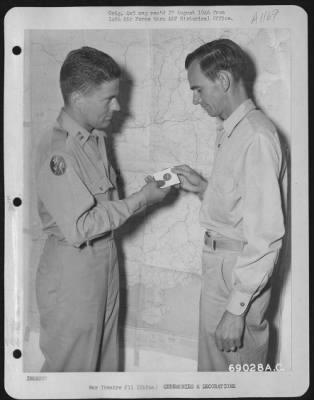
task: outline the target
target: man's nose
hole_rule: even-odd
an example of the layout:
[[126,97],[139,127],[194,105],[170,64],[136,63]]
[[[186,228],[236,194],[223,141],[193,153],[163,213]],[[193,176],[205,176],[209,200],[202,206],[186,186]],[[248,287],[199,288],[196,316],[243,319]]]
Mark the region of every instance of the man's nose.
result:
[[120,105],[117,99],[115,97],[113,100],[112,98],[111,105],[111,110],[114,111],[120,111]]
[[194,93],[193,91],[193,104],[196,105],[200,104],[201,100],[199,93],[195,91]]

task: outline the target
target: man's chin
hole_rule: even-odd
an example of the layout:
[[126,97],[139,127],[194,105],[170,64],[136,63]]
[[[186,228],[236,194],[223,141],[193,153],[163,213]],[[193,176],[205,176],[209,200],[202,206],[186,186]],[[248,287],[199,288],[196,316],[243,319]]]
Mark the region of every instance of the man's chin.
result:
[[111,120],[106,120],[102,122],[103,123],[96,128],[99,130],[105,130],[110,126],[111,122]]
[[207,109],[204,108],[204,110],[208,116],[209,115],[211,117],[216,117],[217,115],[211,111]]

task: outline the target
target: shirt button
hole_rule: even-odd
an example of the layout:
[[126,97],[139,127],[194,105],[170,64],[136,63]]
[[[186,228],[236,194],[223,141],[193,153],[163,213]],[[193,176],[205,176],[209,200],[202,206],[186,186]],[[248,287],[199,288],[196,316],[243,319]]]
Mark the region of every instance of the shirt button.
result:
[[244,307],[245,305],[244,301],[243,303],[242,301],[240,304],[241,307]]
[[100,189],[98,190],[101,190],[102,192],[103,188],[102,186],[98,188]]

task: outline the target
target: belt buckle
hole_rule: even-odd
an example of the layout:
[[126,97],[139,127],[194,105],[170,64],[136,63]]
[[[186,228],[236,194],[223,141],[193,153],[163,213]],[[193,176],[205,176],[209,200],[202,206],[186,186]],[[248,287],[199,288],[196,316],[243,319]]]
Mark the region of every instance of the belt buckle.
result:
[[211,249],[215,251],[217,247],[217,243],[216,239],[213,239],[210,234],[209,235],[207,231],[206,234],[206,239],[205,243],[211,247]]

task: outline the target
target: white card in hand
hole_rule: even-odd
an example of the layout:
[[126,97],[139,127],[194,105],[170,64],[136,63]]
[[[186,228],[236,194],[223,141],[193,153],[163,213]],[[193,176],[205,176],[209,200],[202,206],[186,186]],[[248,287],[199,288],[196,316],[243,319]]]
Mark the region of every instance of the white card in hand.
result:
[[166,182],[165,183],[161,188],[165,188],[176,184],[180,184],[180,182],[179,178],[177,174],[171,171],[171,168],[168,168],[161,171],[155,173],[153,176],[156,181],[158,180],[162,180]]

